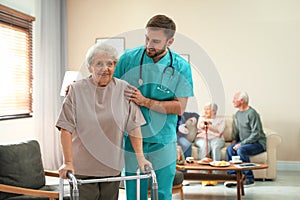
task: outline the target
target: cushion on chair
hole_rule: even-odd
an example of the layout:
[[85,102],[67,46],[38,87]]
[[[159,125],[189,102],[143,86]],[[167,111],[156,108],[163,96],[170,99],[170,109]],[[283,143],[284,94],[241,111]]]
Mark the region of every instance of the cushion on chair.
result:
[[184,176],[183,172],[179,171],[176,171],[175,176],[173,182],[173,187],[174,185],[178,185],[182,184],[183,180],[184,180]]
[[[0,183],[10,185],[28,188],[37,189],[45,185],[45,178],[43,166],[41,156],[39,144],[37,141],[32,140],[23,143],[4,145],[0,145]],[[0,199],[4,199],[11,196],[15,196],[15,195],[4,193],[0,193]]]

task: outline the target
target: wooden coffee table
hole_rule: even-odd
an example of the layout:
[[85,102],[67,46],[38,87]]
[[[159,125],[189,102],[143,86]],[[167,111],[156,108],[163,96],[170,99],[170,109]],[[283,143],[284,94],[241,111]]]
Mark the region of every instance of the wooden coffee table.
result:
[[[199,165],[197,161],[194,161],[194,163],[186,163],[183,165],[178,165],[176,166],[177,170],[187,170],[191,171],[196,170],[205,170],[209,172],[207,173],[191,172],[184,173],[184,179],[187,180],[195,180],[204,181],[208,180],[224,182],[227,181],[236,181],[237,183],[237,199],[240,200],[242,195],[245,195],[244,190],[243,181],[244,179],[243,170],[256,170],[268,168],[268,164],[258,164],[258,166],[245,167],[241,168],[234,166],[238,164],[232,164],[232,162],[229,166],[223,167],[212,166],[208,164],[200,164]],[[236,171],[236,175],[235,176],[224,174],[215,174],[209,173],[214,170],[219,171],[235,170]],[[243,163],[241,164],[245,164],[247,163]]]

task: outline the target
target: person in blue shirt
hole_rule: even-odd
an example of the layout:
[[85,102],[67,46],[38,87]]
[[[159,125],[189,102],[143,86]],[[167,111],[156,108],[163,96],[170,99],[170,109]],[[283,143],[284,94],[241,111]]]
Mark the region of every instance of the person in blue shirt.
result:
[[[143,150],[146,157],[152,164],[156,174],[158,186],[158,195],[159,199],[168,200],[172,200],[172,185],[176,170],[176,125],[178,116],[183,114],[187,105],[188,97],[193,96],[193,86],[191,70],[189,63],[176,53],[169,48],[174,41],[174,35],[176,30],[176,26],[173,20],[164,15],[154,15],[148,22],[146,26],[145,45],[124,51],[115,70],[115,77],[125,80],[131,85],[125,92],[125,95],[132,101],[139,105],[146,120],[146,124],[141,127],[143,139]],[[133,175],[136,171],[137,163],[131,143],[128,137],[125,136],[124,140],[125,160],[125,175]],[[136,180],[126,181],[126,189],[127,199],[132,200],[136,198]],[[148,179],[142,179],[140,185],[140,199],[144,200],[148,199]]]

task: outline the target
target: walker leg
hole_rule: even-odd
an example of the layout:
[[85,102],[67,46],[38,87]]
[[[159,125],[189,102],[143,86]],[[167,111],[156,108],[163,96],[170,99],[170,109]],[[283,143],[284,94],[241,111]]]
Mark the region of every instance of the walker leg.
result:
[[60,178],[59,179],[59,200],[63,200],[64,192],[64,179]]
[[[140,200],[140,179],[137,179],[136,182],[136,196],[137,194],[136,200]],[[140,168],[137,168],[137,169],[136,173],[138,177],[140,174]]]

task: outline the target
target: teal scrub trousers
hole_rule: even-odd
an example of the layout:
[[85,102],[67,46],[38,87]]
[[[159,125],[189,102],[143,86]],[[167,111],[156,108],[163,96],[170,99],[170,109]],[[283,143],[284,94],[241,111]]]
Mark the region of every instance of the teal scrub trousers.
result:
[[[172,187],[175,174],[176,170],[176,142],[173,142],[166,144],[153,143],[143,142],[143,151],[146,157],[152,164],[155,171],[158,185],[158,198],[161,200],[172,200]],[[129,137],[125,137],[124,145],[125,153],[125,175],[128,176],[132,175],[136,175],[137,166],[138,166],[137,162]],[[140,179],[140,200],[148,200],[148,188],[151,188],[152,179]],[[125,186],[126,190],[127,200],[136,200],[136,180],[127,180]]]

